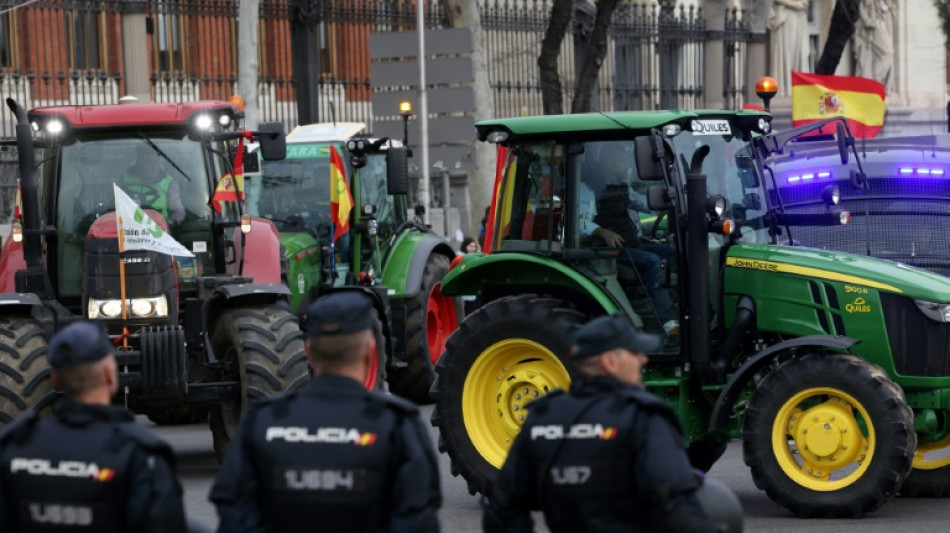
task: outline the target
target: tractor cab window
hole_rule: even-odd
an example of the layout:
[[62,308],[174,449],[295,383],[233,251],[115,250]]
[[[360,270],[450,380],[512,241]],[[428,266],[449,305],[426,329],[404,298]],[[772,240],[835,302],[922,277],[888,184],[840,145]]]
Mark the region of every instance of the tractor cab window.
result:
[[678,287],[677,272],[677,244],[668,230],[666,213],[650,211],[646,194],[648,185],[657,183],[642,180],[638,172],[635,142],[629,140],[586,142],[579,156],[575,157],[574,166],[577,170],[577,194],[578,246],[615,250],[616,259],[614,265],[618,281],[644,329],[669,337],[678,331],[679,318],[675,303]]
[[[142,135],[82,135],[71,144],[62,147],[59,167],[61,172],[53,214],[62,256],[58,263],[58,290],[63,297],[79,296],[80,288],[83,247],[89,231],[98,218],[115,210],[113,183],[118,185],[137,203],[158,213],[168,225],[172,235],[190,250],[198,243],[198,249],[211,250],[211,210],[209,206],[210,189],[201,144],[188,140],[185,135],[145,132]],[[213,264],[207,254],[202,263]]]
[[546,251],[563,243],[563,206],[565,175],[564,168],[564,147],[548,142],[513,146],[509,152],[497,202],[495,242],[493,248],[499,250]]
[[356,207],[360,208],[364,205],[376,205],[376,213],[375,217],[379,225],[379,235],[384,238],[393,234],[396,226],[402,221],[396,220],[396,212],[394,208],[394,197],[387,193],[387,176],[386,157],[385,153],[367,154],[367,164],[362,168],[358,170],[360,187],[359,201],[361,205]]
[[295,233],[307,233],[318,239],[323,246],[330,244],[330,148],[328,144],[288,144],[286,158],[278,161],[262,161],[260,184],[254,187],[255,194],[248,204],[249,214],[272,220],[280,232]]

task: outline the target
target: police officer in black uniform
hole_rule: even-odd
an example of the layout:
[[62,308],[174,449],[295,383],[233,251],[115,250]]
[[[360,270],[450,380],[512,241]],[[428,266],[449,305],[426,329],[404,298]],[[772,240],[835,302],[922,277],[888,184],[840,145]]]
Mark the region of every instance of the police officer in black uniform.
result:
[[110,405],[111,398],[118,389],[117,370],[113,346],[100,323],[81,321],[69,325],[53,337],[47,349],[54,386],[65,394],[54,403],[52,415],[41,417],[31,409],[0,432],[0,530],[5,533],[51,531],[140,532],[179,532],[186,530],[181,487],[175,475],[173,451],[167,444],[135,424],[132,414],[125,409]]
[[635,331],[625,316],[598,317],[577,330],[570,356],[581,376],[573,382],[570,392],[555,391],[533,402],[527,419],[495,481],[484,517],[484,531],[522,532],[534,529],[529,510],[541,509],[551,532],[708,532],[729,530],[711,519],[695,496],[703,481],[690,466],[684,446],[684,440],[674,411],[662,400],[642,390],[641,368],[647,363],[646,353],[660,347],[659,337]]
[[240,533],[264,531],[415,532],[439,531],[437,513],[441,500],[436,455],[415,404],[398,397],[366,390],[361,384],[377,349],[373,329],[376,316],[369,298],[361,293],[343,292],[322,297],[308,309],[306,350],[315,378],[295,392],[261,403],[243,419],[209,497],[217,507],[223,531]]

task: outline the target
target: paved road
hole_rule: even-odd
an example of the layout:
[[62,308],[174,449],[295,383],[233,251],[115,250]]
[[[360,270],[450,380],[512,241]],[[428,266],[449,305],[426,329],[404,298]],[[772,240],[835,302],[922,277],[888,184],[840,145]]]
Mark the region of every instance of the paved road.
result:
[[[806,520],[793,517],[788,512],[772,503],[753,483],[746,467],[742,462],[740,443],[732,443],[724,457],[712,468],[710,476],[720,479],[736,492],[743,504],[746,514],[746,531],[778,533],[827,531],[837,533],[904,533],[945,531],[950,520],[950,500],[907,499],[901,498],[894,499],[877,512],[858,520]],[[207,494],[218,468],[212,445],[210,432],[205,425],[153,428],[173,445],[179,458],[179,471],[185,490],[187,510],[210,525],[216,525],[217,519],[213,506],[207,501]],[[469,495],[461,478],[452,477],[449,473],[448,458],[440,455],[444,502],[440,517],[443,531],[455,533],[478,532],[481,515],[478,499]],[[431,410],[431,406],[422,409],[427,420]],[[152,426],[148,421],[140,417],[142,425]],[[432,436],[435,443],[436,434],[433,428]],[[546,531],[539,526],[538,531]]]

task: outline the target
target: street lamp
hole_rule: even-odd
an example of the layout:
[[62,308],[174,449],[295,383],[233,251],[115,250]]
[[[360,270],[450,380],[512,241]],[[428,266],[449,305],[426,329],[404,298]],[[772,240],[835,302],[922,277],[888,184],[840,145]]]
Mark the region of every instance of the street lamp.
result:
[[412,113],[412,105],[410,101],[401,101],[399,104],[399,114],[402,116],[404,124],[404,132],[403,145],[408,148],[408,124],[409,118]]

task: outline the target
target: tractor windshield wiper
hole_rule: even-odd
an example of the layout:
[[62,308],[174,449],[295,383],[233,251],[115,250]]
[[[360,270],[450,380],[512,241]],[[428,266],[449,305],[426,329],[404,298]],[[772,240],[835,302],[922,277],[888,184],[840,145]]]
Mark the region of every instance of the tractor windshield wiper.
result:
[[143,132],[139,131],[135,133],[160,156],[170,163],[179,173],[189,181],[193,180],[159,147],[146,135]]

